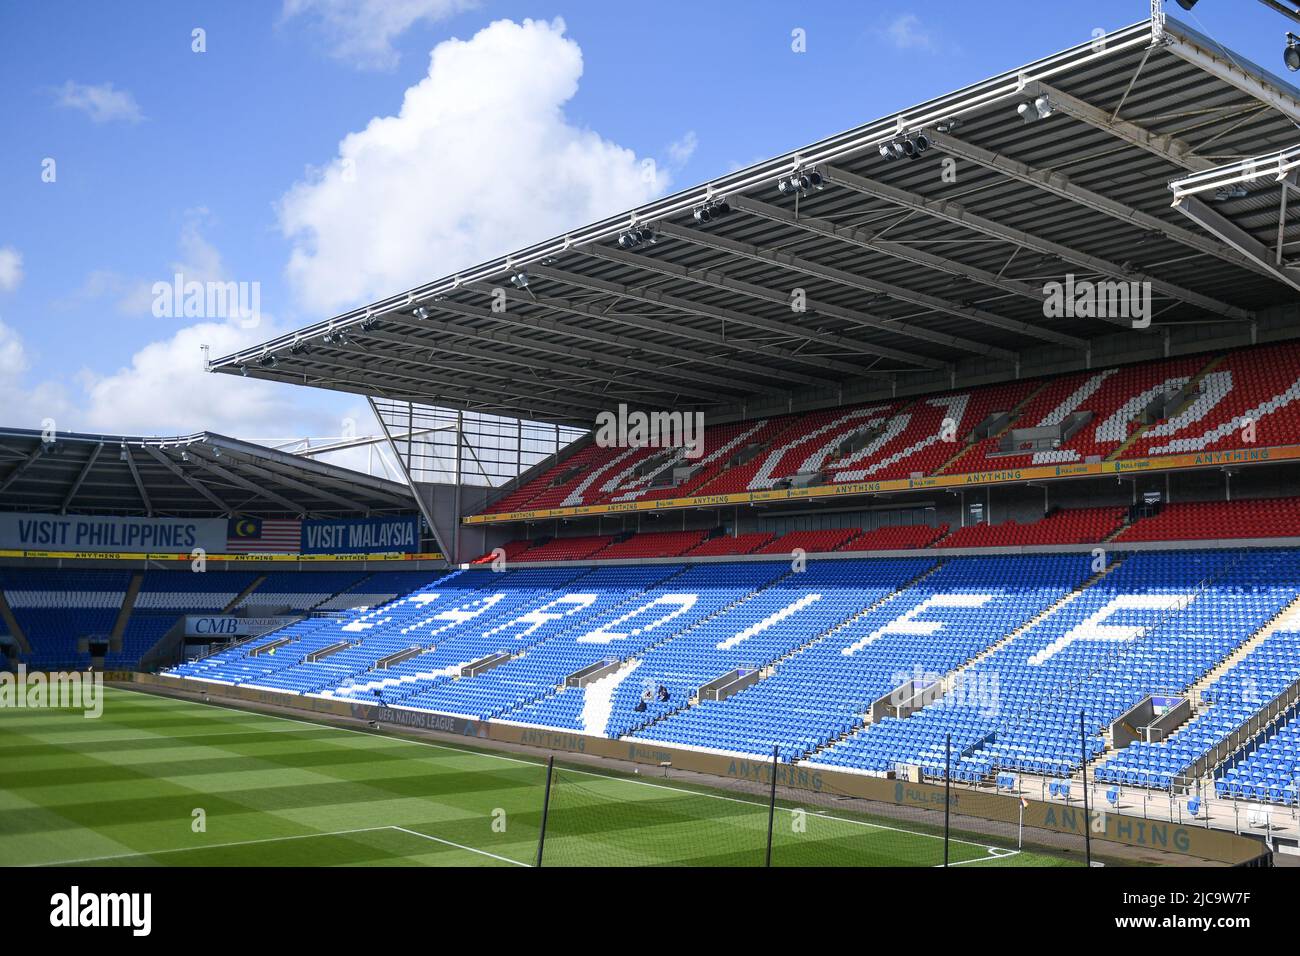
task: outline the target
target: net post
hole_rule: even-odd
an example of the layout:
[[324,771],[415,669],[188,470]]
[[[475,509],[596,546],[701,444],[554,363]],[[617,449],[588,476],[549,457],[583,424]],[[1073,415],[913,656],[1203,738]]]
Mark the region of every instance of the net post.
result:
[[771,867],[775,804],[779,746],[774,744],[772,758],[770,794],[769,801],[769,812],[767,832],[765,867]]
[[950,804],[951,782],[951,734],[947,734],[945,749],[945,791],[944,814],[944,867],[949,867],[950,827]]
[[554,764],[554,755],[548,756],[541,821],[535,867],[542,867],[545,834],[547,825]]
[[1091,868],[1091,823],[1088,790],[1086,733],[1085,724],[1085,713],[1081,710],[1079,719],[1081,768],[1084,808],[1085,861],[1087,866]]

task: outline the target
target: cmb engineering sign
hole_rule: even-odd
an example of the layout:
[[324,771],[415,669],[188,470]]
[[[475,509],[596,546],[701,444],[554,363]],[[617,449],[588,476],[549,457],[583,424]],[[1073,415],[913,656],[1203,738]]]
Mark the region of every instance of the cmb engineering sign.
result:
[[254,617],[241,617],[230,615],[187,615],[185,622],[185,637],[196,637],[240,638],[260,635],[295,622],[301,618],[296,616]]

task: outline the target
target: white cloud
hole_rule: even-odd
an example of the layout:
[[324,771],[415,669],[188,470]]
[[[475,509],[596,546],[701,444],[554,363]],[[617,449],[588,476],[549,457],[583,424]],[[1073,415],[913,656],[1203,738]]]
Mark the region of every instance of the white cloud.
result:
[[[74,376],[67,389],[55,382],[29,382],[33,356],[16,331],[0,322],[0,407],[5,409],[4,424],[38,427],[42,418],[54,418],[61,429],[126,434],[168,435],[210,430],[247,438],[340,434],[346,408],[356,414],[356,398],[263,381],[206,373],[201,346],[207,345],[213,358],[236,351],[284,332],[264,310],[256,327],[246,329],[240,317],[203,319],[189,324],[153,318],[147,284],[140,280],[124,280],[110,272],[94,272],[85,283],[85,295],[114,299],[122,313],[140,321],[131,328],[157,328],[162,336],[138,349],[123,366],[107,371],[84,369]],[[179,239],[179,261],[172,263],[169,274],[180,271],[188,281],[228,281],[228,270],[218,250],[203,236],[204,209],[189,212]],[[71,348],[65,366],[77,361],[82,353]],[[132,296],[142,288],[144,292],[131,308]],[[363,427],[371,427],[367,409]]]
[[334,422],[328,412],[310,408],[311,399],[319,395],[291,386],[204,372],[201,345],[208,345],[214,358],[238,350],[276,332],[263,327],[249,331],[227,322],[211,321],[183,327],[168,338],[149,343],[132,356],[130,364],[108,374],[83,373],[84,402],[78,428],[116,432],[169,435],[209,430],[245,437],[280,437],[286,430],[331,428]]
[[70,413],[68,401],[61,387],[53,383],[32,384],[25,380],[31,364],[30,355],[20,334],[0,318],[0,409],[4,409],[3,424],[12,427],[40,428],[44,419],[53,418],[57,421],[66,420]]
[[283,15],[285,20],[301,16],[313,21],[329,43],[333,57],[361,69],[391,69],[397,65],[400,57],[391,42],[417,22],[436,22],[477,5],[476,0],[284,0]]
[[28,369],[28,359],[24,345],[17,332],[0,321],[0,382],[15,382]]
[[664,192],[669,176],[648,160],[566,120],[564,105],[576,93],[584,62],[578,44],[565,37],[563,21],[495,21],[469,40],[447,40],[432,50],[428,75],[406,92],[398,115],[376,118],[340,143],[337,159],[288,191],[279,204],[280,225],[294,246],[286,271],[301,304],[314,311],[333,311],[397,292],[644,202]]
[[119,121],[134,123],[139,122],[144,118],[139,106],[130,92],[116,89],[110,81],[97,85],[82,84],[69,80],[56,91],[58,105],[83,111],[96,123]]
[[918,50],[931,51],[935,49],[935,41],[916,15],[908,13],[897,16],[886,28],[885,33],[892,44],[899,50]]
[[7,292],[16,289],[21,282],[23,277],[21,252],[12,247],[0,247],[0,292]]
[[694,130],[686,132],[680,139],[668,145],[667,152],[670,165],[675,169],[679,169],[687,163],[693,156],[698,146],[698,137]]

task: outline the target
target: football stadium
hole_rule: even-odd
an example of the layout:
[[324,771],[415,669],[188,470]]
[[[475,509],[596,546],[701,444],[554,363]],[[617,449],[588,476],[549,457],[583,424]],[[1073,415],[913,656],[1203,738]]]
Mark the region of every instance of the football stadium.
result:
[[[0,430],[0,856],[6,866],[211,868],[252,866],[1109,868],[1137,866],[1282,868],[1300,860],[1300,432],[1299,90],[1152,4],[1152,17],[607,219],[389,296],[206,363],[232,395],[253,379],[361,397],[383,435],[286,450],[211,432],[181,436],[68,433],[14,421]],[[373,447],[398,466],[387,478],[327,461],[341,446]]]

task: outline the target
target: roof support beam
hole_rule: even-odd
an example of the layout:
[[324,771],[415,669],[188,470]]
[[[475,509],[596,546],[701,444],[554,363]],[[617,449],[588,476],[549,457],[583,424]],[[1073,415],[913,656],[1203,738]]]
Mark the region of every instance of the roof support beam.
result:
[[1025,86],[1025,95],[1032,99],[1044,94],[1060,112],[1150,153],[1174,165],[1194,171],[1200,171],[1213,168],[1215,164],[1212,160],[1196,155],[1192,145],[1170,134],[1156,134],[1133,122],[1112,117],[1108,112],[1041,81],[1034,81]]
[[228,517],[233,517],[235,513],[233,509],[201,482],[188,474],[165,453],[152,445],[145,445],[144,450],[160,464],[179,479],[198,493],[216,507]]
[[[983,324],[998,325],[1001,318],[984,310],[851,273],[841,269],[825,266],[777,249],[765,248],[700,231],[665,223],[658,228],[661,234],[674,236],[708,247],[771,265],[779,266],[874,295],[883,295],[926,309],[949,314]],[[1014,361],[1016,356],[1014,351],[959,337],[916,327],[902,322],[808,299],[807,306],[809,310],[879,330],[975,354]],[[749,283],[743,283],[745,288],[769,301],[788,302],[788,295]]]
[[[285,475],[310,493],[318,490],[307,479],[345,492],[358,490],[358,486],[333,477],[320,467],[308,467],[300,470],[270,459],[260,459],[250,462],[251,466],[278,475]],[[362,494],[390,502],[395,505],[409,510],[412,504],[410,497],[396,494],[387,490],[368,485],[361,490]],[[353,511],[376,511],[367,504],[346,497],[332,496],[321,492],[322,496],[343,504]],[[308,460],[312,466],[321,464]],[[373,442],[379,442],[383,439],[375,438]]]
[[441,387],[435,390],[427,386],[406,386],[399,382],[379,384],[367,376],[345,373],[341,368],[322,371],[289,371],[281,367],[274,370],[249,367],[248,376],[264,380],[340,391],[365,397],[374,396],[382,399],[487,413],[514,418],[521,417],[549,423],[571,424],[577,427],[589,428],[592,418],[588,413],[535,399],[524,402],[505,402],[500,395],[488,396]]
[[[846,170],[831,166],[826,168],[827,180],[857,192],[946,221],[965,226],[975,231],[1027,247],[1040,253],[1054,256],[1096,272],[1124,281],[1149,281],[1152,289],[1168,297],[1176,299],[1210,312],[1240,320],[1252,318],[1248,311],[1213,298],[1139,272],[1127,272],[1118,264],[994,221],[967,210],[962,204],[947,200],[933,199],[859,176]],[[1107,317],[1100,320],[1125,327],[1131,327],[1128,320],[1118,317]]]
[[263,498],[274,502],[289,512],[305,517],[315,516],[301,505],[290,500],[269,489],[263,487],[223,467],[196,447],[186,449],[190,454],[190,459],[202,469],[218,476],[230,483]]
[[1240,251],[1256,260],[1262,270],[1295,289],[1300,290],[1300,270],[1277,264],[1273,252],[1264,244],[1216,210],[1194,196],[1185,196],[1174,202],[1174,208],[1194,222],[1221,238]]
[[1247,72],[1228,59],[1206,50],[1198,44],[1178,34],[1176,24],[1167,24],[1163,39],[1163,48],[1174,55],[1277,110],[1294,123],[1300,124],[1300,102],[1288,94],[1254,74]]
[[[700,351],[631,338],[586,328],[574,328],[549,317],[523,316],[518,313],[496,313],[489,309],[446,300],[436,304],[436,308],[458,315],[517,325],[622,348],[661,355],[681,361],[702,363],[755,379],[757,384],[745,382],[746,388],[771,394],[784,394],[788,389],[768,383],[773,380],[798,385],[819,384],[819,379],[802,373],[787,371],[730,358],[714,356]],[[595,317],[611,323],[628,324],[628,316],[621,314],[613,315],[587,307],[581,311],[571,306],[567,311],[585,318]],[[729,345],[740,350],[766,354],[766,349],[740,346],[733,340],[724,343],[720,337],[706,334],[701,340],[710,344]]]
[[[630,374],[633,370],[630,366],[623,370],[623,374],[612,374],[593,368],[590,362],[579,361],[568,363],[533,357],[523,359],[500,352],[448,341],[442,336],[435,343],[398,335],[371,332],[365,334],[376,339],[409,348],[425,348],[492,363],[509,363],[520,369],[519,375],[528,374],[539,368],[565,375],[591,379],[615,385],[625,385],[634,380],[644,387],[647,383],[644,378],[636,379]],[[732,400],[734,396],[697,387],[701,377],[682,371],[681,376],[687,384],[663,384],[662,390],[675,392],[710,402],[720,403]],[[429,322],[400,316],[396,322],[404,329],[417,330],[428,326]],[[660,375],[671,374],[671,370],[645,363],[639,363],[641,371],[653,372]],[[616,366],[624,361],[615,357],[606,357],[606,364]],[[394,317],[386,317],[385,325],[394,324]],[[465,332],[466,337],[472,337],[472,333]]]
[[[801,214],[797,216],[790,210],[744,196],[729,197],[731,206],[757,216],[804,230],[812,234],[836,239],[869,251],[927,267],[941,273],[962,278],[1041,303],[1043,296],[1041,288],[900,243],[878,238],[871,231],[850,226],[837,225],[831,221]],[[1085,349],[1088,343],[1085,339],[1011,319],[998,317],[998,322],[984,320],[986,324],[1071,348]]]
[[148,517],[153,517],[153,507],[146,489],[135,463],[132,453],[128,445],[123,443],[121,447],[122,456],[126,462],[131,475],[144,506]]
[[[496,373],[480,375],[486,378],[502,378],[511,384],[499,385],[494,382],[488,385],[498,398],[507,396],[520,399],[556,400],[551,404],[571,410],[582,409],[584,414],[597,412],[609,407],[611,396],[588,393],[539,380],[535,389],[520,388],[518,379]],[[462,363],[432,362],[408,355],[397,355],[387,351],[381,355],[388,362],[382,370],[384,378],[399,378],[420,384],[429,393],[446,390],[443,383],[422,375],[418,370],[426,369],[438,372],[453,371],[459,374],[469,373],[479,376],[482,371],[479,367]],[[319,356],[319,361],[334,367],[370,372],[375,370],[374,353],[370,352],[368,362],[341,355]],[[358,338],[372,333],[357,333]],[[307,358],[308,367],[314,359]]]
[[[848,352],[864,353],[929,368],[938,368],[946,364],[940,360],[830,333],[821,333],[786,322],[752,315],[720,307],[702,304],[644,287],[634,287],[606,280],[596,279],[547,266],[531,267],[529,272],[572,286],[610,294],[703,317],[797,338],[836,350],[837,354]],[[601,246],[588,246],[577,251],[593,257],[646,269],[665,275],[732,291],[742,291],[736,281],[717,273],[690,269],[670,263]],[[798,358],[810,364],[859,376],[866,374],[869,369],[822,355],[799,353],[781,353],[784,358]],[[789,294],[779,296],[781,305],[789,309]],[[666,328],[678,334],[683,333],[681,327],[669,324]],[[727,340],[734,346],[736,340]]]
[[19,464],[5,478],[0,484],[0,493],[8,488],[40,458],[46,445],[42,442]]
[[[594,411],[604,410],[618,393],[610,390],[591,391],[576,385],[553,379],[547,380],[537,379],[535,389],[520,388],[522,374],[511,374],[503,370],[485,368],[476,364],[459,362],[439,358],[437,353],[443,350],[425,345],[417,354],[387,350],[382,353],[383,358],[403,366],[411,366],[440,373],[451,372],[458,376],[490,380],[483,383],[487,387],[504,395],[519,397],[546,395],[562,398],[564,402],[574,407],[588,408]],[[378,341],[410,347],[410,343],[393,336],[372,331],[355,333],[354,338],[369,341]],[[368,368],[368,363],[349,363],[353,368]],[[419,381],[419,376],[410,376]]]
[[[238,459],[239,467],[270,482],[273,482],[288,490],[335,503],[348,512],[361,512],[367,516],[371,513],[369,508],[356,502],[298,480],[277,470],[260,466],[247,459]],[[192,445],[188,450],[193,454],[196,450]],[[233,456],[222,456],[229,460],[233,460]]]
[[1237,266],[1263,272],[1262,268],[1235,250],[1202,234],[1173,224],[1075,184],[1063,172],[1035,168],[1002,154],[998,154],[950,135],[927,129],[936,148],[953,156],[959,157],[1069,201],[1088,207],[1143,230],[1157,232],[1179,243]]
[[[374,416],[384,434],[389,449],[397,463],[407,485],[416,501],[419,510],[429,531],[433,536],[443,556],[452,562],[458,558],[447,547],[437,525],[434,521],[430,510],[413,478],[408,464],[402,457],[391,432],[373,397],[366,396]],[[460,522],[460,515],[456,515],[455,520]]]
[[[671,389],[705,398],[717,395],[720,402],[732,400],[718,393],[695,387],[702,384],[740,391],[736,379],[719,376],[704,371],[660,363],[645,362],[635,358],[605,353],[583,348],[521,338],[503,330],[474,330],[448,322],[441,322],[433,318],[422,320],[398,316],[402,325],[467,339],[483,344],[501,343],[540,353],[562,356],[584,365],[584,374],[594,374],[590,368],[600,365],[680,379],[695,384],[691,386],[665,385],[666,390]],[[696,357],[688,361],[696,365],[708,364],[706,359]],[[537,360],[531,357],[516,359],[521,363],[532,363]],[[486,354],[494,355],[503,360],[502,353],[484,350]],[[773,394],[780,393],[780,388],[772,387],[768,390]],[[570,367],[565,363],[547,363],[565,368]]]
[[104,442],[99,442],[92,448],[85,464],[70,487],[62,502],[59,513],[62,515],[66,515],[71,504],[104,448]]

